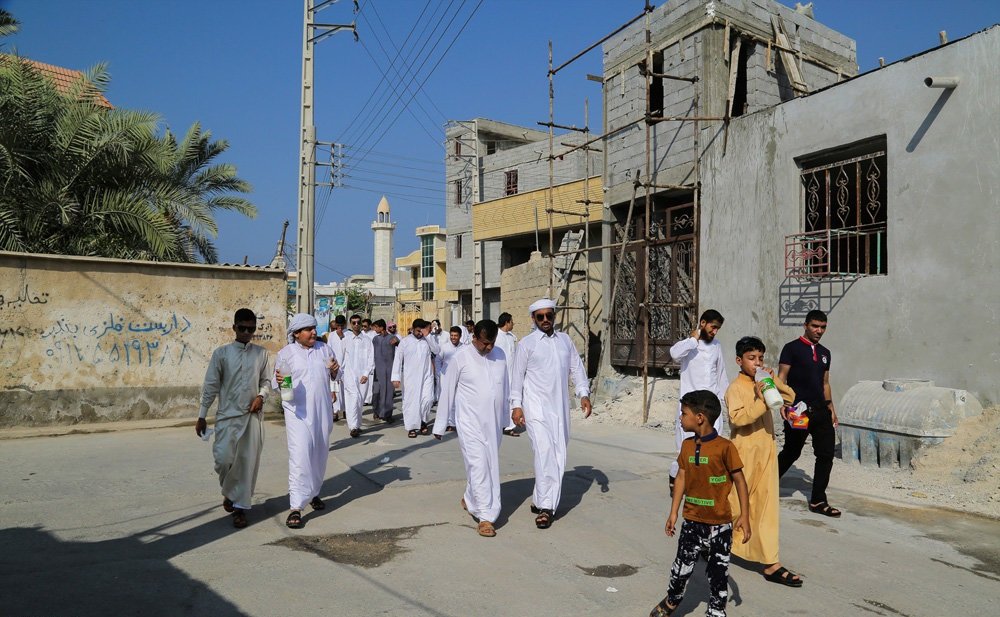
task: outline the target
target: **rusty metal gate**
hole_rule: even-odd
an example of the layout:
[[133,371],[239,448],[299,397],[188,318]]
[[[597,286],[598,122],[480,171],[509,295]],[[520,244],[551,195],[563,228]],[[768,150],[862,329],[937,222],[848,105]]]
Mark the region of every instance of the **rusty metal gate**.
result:
[[[613,251],[613,271],[620,269],[619,286],[611,313],[611,364],[621,367],[643,367],[643,335],[645,331],[649,337],[649,368],[671,368],[676,366],[669,354],[669,348],[676,342],[688,336],[697,323],[695,231],[696,225],[694,204],[665,205],[654,199],[649,224],[649,242],[630,245],[619,260],[619,252]],[[645,212],[639,212],[627,230],[622,216],[615,225],[616,242],[641,240],[645,222]],[[646,250],[650,252],[646,271]],[[642,309],[645,304],[649,311]]]

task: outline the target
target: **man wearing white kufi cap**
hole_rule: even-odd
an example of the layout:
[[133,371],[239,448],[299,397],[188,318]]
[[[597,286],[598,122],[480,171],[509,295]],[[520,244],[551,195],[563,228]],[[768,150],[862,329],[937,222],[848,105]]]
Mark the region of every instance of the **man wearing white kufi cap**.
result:
[[307,503],[316,511],[326,507],[318,495],[325,476],[333,414],[329,385],[330,379],[338,377],[340,366],[334,350],[316,337],[316,318],[300,312],[291,319],[287,331],[288,345],[279,351],[276,358],[274,388],[278,389],[280,380],[287,375],[291,375],[292,389],[292,400],[282,400],[289,453],[289,498],[291,511],[286,521],[288,527],[300,529],[303,525],[301,512]]
[[535,482],[531,512],[538,515],[535,520],[537,528],[544,529],[550,526],[559,503],[569,437],[569,410],[568,379],[572,380],[585,417],[589,417],[591,410],[587,377],[579,354],[568,336],[554,330],[555,302],[549,299],[540,299],[529,307],[531,318],[537,329],[521,340],[516,349],[511,386],[512,417],[515,423],[525,427],[532,444],[534,456]]

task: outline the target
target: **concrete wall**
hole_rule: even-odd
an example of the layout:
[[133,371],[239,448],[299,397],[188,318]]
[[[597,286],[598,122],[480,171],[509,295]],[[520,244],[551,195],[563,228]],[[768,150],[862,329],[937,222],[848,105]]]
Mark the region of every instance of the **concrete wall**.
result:
[[153,263],[90,258],[0,253],[0,427],[196,416],[205,369],[213,349],[233,338],[231,327],[234,310],[245,306],[258,313],[258,334],[254,339],[273,353],[283,345],[285,326],[285,275],[282,271],[257,268]]
[[[1000,344],[998,340],[1000,289],[996,272],[1000,259],[1000,219],[997,215],[997,196],[1000,192],[1000,118],[995,101],[1000,100],[1000,81],[994,63],[1000,55],[1000,26],[822,91],[731,122],[727,153],[714,149],[705,157],[700,264],[700,308],[717,308],[727,317],[722,337],[728,347],[742,334],[757,334],[767,342],[769,362],[775,363],[781,346],[801,333],[800,318],[781,308],[796,294],[818,303],[830,316],[830,327],[824,341],[833,352],[832,380],[836,399],[857,381],[899,377],[933,379],[936,385],[969,390],[985,402],[1000,402]],[[887,210],[888,274],[847,282],[828,281],[798,288],[784,278],[784,235],[802,232],[804,206],[796,158],[884,134],[888,169],[884,199]],[[922,79],[932,75],[959,75],[962,83],[953,91],[926,88]]]

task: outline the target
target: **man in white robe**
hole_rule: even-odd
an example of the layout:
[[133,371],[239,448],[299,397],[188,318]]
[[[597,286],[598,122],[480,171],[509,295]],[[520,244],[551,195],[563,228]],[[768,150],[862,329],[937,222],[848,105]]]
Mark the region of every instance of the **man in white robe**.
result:
[[[454,325],[448,333],[449,337],[447,341],[439,346],[440,351],[434,355],[434,359],[436,371],[436,397],[440,402],[440,392],[443,385],[444,376],[446,373],[451,360],[454,356],[463,346],[461,343],[461,332],[462,328]],[[436,420],[446,413],[447,417],[446,431],[454,431],[456,426],[454,408],[449,408],[442,412],[442,408],[439,403]]]
[[[337,315],[330,325],[330,330],[327,335],[326,342],[332,349],[337,359],[342,359],[344,356],[343,341],[345,334],[346,319],[344,315]],[[335,423],[346,415],[345,399],[342,379],[339,378],[335,380],[331,380],[330,389],[334,412],[332,418]]]
[[361,331],[361,315],[353,315],[349,322],[350,329],[346,332],[343,341],[342,380],[345,403],[347,425],[352,438],[360,438],[362,416],[364,400],[370,388],[370,382],[374,369],[374,349],[370,338]]
[[554,330],[555,304],[551,299],[542,299],[529,306],[530,315],[537,328],[519,342],[515,356],[515,365],[512,372],[511,401],[514,423],[525,427],[533,446],[535,481],[531,511],[538,515],[535,520],[536,528],[545,529],[551,525],[560,501],[562,478],[565,467],[567,447],[570,435],[568,379],[572,380],[585,417],[591,414],[588,380],[579,354],[568,336]]
[[[467,476],[467,485],[461,504],[479,522],[478,533],[486,538],[496,536],[494,525],[501,508],[499,459],[499,444],[504,426],[509,419],[509,388],[505,354],[494,346],[498,329],[496,324],[488,319],[475,324],[472,344],[462,346],[449,345],[456,349],[445,370],[440,402],[433,432],[439,440],[446,430],[446,419],[450,413],[454,414],[459,444]],[[454,339],[460,339],[460,333],[454,333]]]
[[[512,331],[514,326],[514,322],[511,313],[504,312],[499,315],[497,322],[499,329],[496,341],[496,347],[502,349],[506,355],[507,361],[508,379],[510,380],[514,362],[517,338]],[[513,437],[518,437],[521,435],[516,430],[516,425],[513,420],[511,412],[511,417],[503,431],[503,434]]]
[[[362,335],[368,338],[369,341],[373,341],[377,334],[373,327],[373,322],[368,318],[363,318],[361,324]],[[365,405],[369,405],[372,403],[373,391],[372,383],[373,379],[369,378],[369,386],[366,392],[364,403]]]
[[404,338],[399,344],[394,358],[391,377],[394,387],[402,390],[402,412],[405,428],[408,432],[408,437],[414,438],[419,434],[427,435],[431,432],[427,422],[433,401],[434,391],[433,371],[431,354],[440,351],[435,341],[427,338],[430,323],[418,318],[413,322],[412,333]]
[[[729,384],[721,343],[715,338],[725,319],[718,311],[709,309],[702,314],[698,326],[689,337],[675,343],[669,350],[671,357],[680,364],[680,383],[678,399],[695,390],[708,390],[716,394],[720,401],[725,401],[725,394]],[[680,404],[675,429],[675,441],[678,453],[684,440],[695,435],[684,431],[680,423]],[[669,473],[671,490],[674,484],[679,468],[678,463],[673,460]],[[724,411],[714,423],[714,428],[719,434],[723,434],[723,418],[727,415]]]
[[256,315],[251,309],[242,308],[235,312],[233,328],[235,341],[216,349],[212,354],[203,384],[199,417],[196,423],[196,434],[203,437],[207,428],[206,418],[209,409],[218,397],[213,448],[213,455],[223,497],[223,508],[232,514],[234,527],[243,528],[247,526],[246,512],[250,510],[259,467],[264,435],[260,415],[269,387],[269,375],[266,350],[250,342],[257,327]]
[[276,356],[274,388],[278,390],[280,381],[286,374],[291,376],[292,400],[282,400],[288,445],[289,461],[289,490],[290,512],[285,524],[291,528],[301,528],[303,524],[301,513],[307,503],[316,511],[325,508],[319,494],[326,470],[333,411],[329,387],[330,380],[339,378],[340,364],[331,347],[316,338],[316,318],[300,312],[291,319],[287,332],[288,343]]

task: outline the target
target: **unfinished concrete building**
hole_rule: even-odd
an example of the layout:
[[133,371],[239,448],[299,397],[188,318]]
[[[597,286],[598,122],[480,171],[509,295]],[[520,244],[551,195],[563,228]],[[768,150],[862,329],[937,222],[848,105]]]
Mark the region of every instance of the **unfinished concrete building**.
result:
[[605,278],[604,297],[608,298],[608,340],[603,341],[605,362],[617,368],[665,369],[672,366],[668,347],[694,329],[699,303],[699,245],[709,240],[703,224],[716,214],[699,209],[699,162],[707,150],[725,151],[729,125],[736,118],[839,82],[857,73],[854,41],[785,6],[770,0],[690,0],[664,5],[639,18],[604,43],[605,189],[604,261],[612,275]]

